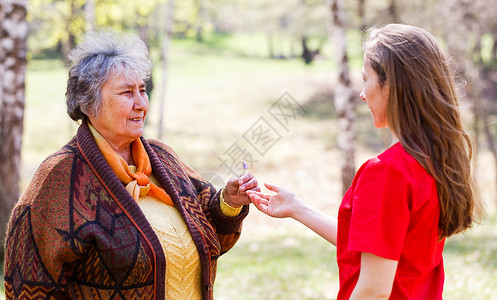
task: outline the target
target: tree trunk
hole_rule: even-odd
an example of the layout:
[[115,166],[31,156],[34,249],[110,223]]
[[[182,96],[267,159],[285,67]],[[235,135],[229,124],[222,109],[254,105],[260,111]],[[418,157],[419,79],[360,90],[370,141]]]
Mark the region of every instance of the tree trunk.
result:
[[70,51],[74,48],[76,43],[76,39],[74,35],[69,28],[71,28],[71,24],[73,21],[75,17],[76,9],[76,5],[74,0],[70,0],[68,4],[69,6],[69,14],[66,19],[67,35],[65,39],[63,37],[61,40],[61,45],[64,62],[65,66],[68,67],[70,66],[70,62],[68,58]]
[[[483,96],[481,84],[485,79],[483,74],[484,64],[481,54],[481,46],[482,34],[478,29],[477,34],[477,39],[474,48],[474,54],[468,58],[471,68],[469,68],[470,72],[467,71],[470,82],[470,86],[468,89],[468,93],[473,101],[473,129],[476,133],[474,138],[475,142],[475,148],[479,150],[479,130],[483,127],[485,136],[487,140],[488,147],[494,159],[494,168],[497,172],[497,148],[495,143],[493,134],[490,127],[489,118],[489,109],[486,108],[489,106],[490,99],[483,99]],[[497,193],[494,193],[494,200],[497,204]],[[495,176],[496,184],[494,188],[497,189],[497,175]],[[476,161],[477,156],[473,156]]]
[[335,46],[335,54],[337,59],[338,73],[338,83],[335,90],[334,97],[334,103],[338,119],[338,125],[337,146],[342,156],[341,161],[342,192],[344,194],[352,182],[355,172],[355,168],[354,164],[355,158],[355,107],[355,102],[352,96],[352,92],[348,61],[348,57],[346,49],[347,43],[346,30],[344,22],[345,16],[345,12],[343,6],[343,0],[329,0],[329,5],[331,12],[331,20],[329,28],[331,39]]
[[298,44],[298,41],[293,38],[290,38],[290,51],[289,58],[293,59],[293,58],[297,57],[297,55],[296,46],[294,45]]
[[495,63],[497,60],[497,34],[495,33],[493,34],[492,35],[493,39],[493,43],[491,53],[491,63]]
[[[141,39],[142,39],[149,50],[150,52],[150,41],[148,33],[148,24],[141,25],[139,21],[138,24],[138,32]],[[153,74],[151,73],[149,78],[145,81],[147,93],[149,100],[149,102],[152,98],[152,92],[154,87]],[[151,16],[147,16],[147,18],[149,17]]]
[[362,34],[363,32],[363,35],[366,28],[365,19],[365,4],[366,0],[359,0],[358,3],[358,15],[360,19],[360,28]]
[[400,20],[399,15],[397,9],[396,0],[390,0],[389,2],[388,11],[393,23],[400,23]]
[[163,138],[164,116],[165,110],[167,85],[168,65],[168,57],[170,45],[172,37],[172,27],[174,22],[174,18],[175,0],[169,0],[167,6],[165,6],[165,14],[164,32],[162,44],[161,55],[162,62],[161,63],[161,72],[162,76],[161,85],[161,93],[159,111],[158,138],[159,140]]
[[196,35],[196,39],[199,43],[203,41],[203,30],[204,24],[206,17],[206,10],[204,0],[197,0],[196,3],[197,7],[197,11],[196,28],[195,27]]
[[303,36],[301,39],[302,47],[302,57],[304,60],[305,64],[309,64],[313,61],[313,57],[312,52],[308,47],[307,42],[307,37]]
[[265,36],[267,37],[268,47],[268,57],[271,58],[275,58],[274,46],[274,42],[273,35],[269,33]]
[[0,212],[0,258],[3,258],[4,249],[3,244],[5,236],[7,223],[13,206],[19,197],[20,161],[21,144],[22,140],[25,90],[25,78],[28,25],[26,21],[26,14],[27,0],[2,0],[0,4],[0,118]]
[[[497,149],[493,135],[491,131],[490,126],[488,115],[488,110],[482,110],[482,117],[484,125],[485,126],[483,126],[489,149],[494,159],[494,167],[496,171],[497,169]],[[497,193],[495,194],[494,195],[494,200],[496,204],[497,202]],[[497,186],[497,173],[495,178],[496,182],[496,188]]]
[[84,7],[85,19],[85,28],[86,32],[90,32],[94,30],[95,28],[95,0],[86,0]]

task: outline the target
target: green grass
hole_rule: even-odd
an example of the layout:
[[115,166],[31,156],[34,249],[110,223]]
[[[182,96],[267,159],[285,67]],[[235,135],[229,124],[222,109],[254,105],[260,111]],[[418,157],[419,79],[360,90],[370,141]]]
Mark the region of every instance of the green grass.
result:
[[[299,60],[271,60],[266,58],[265,37],[255,36],[242,38],[230,36],[208,37],[205,45],[189,40],[174,41],[171,50],[165,113],[165,136],[163,140],[177,151],[181,158],[202,174],[206,172],[216,173],[225,181],[229,176],[216,159],[236,141],[244,146],[242,135],[261,117],[272,119],[266,110],[284,94],[288,93],[306,109],[307,114],[292,121],[289,132],[279,127],[282,139],[263,156],[257,157],[258,161],[252,170],[261,182],[271,182],[289,187],[308,202],[334,216],[341,199],[340,191],[339,156],[335,146],[336,126],[331,96],[335,78],[331,55],[307,67]],[[291,220],[270,219],[253,209],[244,224],[244,232],[238,244],[219,260],[215,291],[216,299],[334,299],[338,288],[338,279],[334,247]],[[31,60],[28,66],[21,185],[23,190],[43,158],[64,145],[74,134],[77,127],[66,115],[64,95],[68,73],[58,60]],[[497,258],[495,206],[489,205],[489,215],[480,227],[448,240],[445,252],[446,281],[444,294],[446,299],[492,299],[497,293]],[[357,156],[357,165],[386,147],[381,132],[373,129],[369,112],[364,104],[359,104]],[[150,106],[146,137],[155,139],[157,132],[160,73],[157,68],[154,72],[155,87]],[[494,195],[494,171],[483,167],[480,185],[484,200],[490,202]],[[359,62],[359,50],[355,52],[352,76],[360,83]],[[488,153],[484,152],[480,157],[482,165],[490,165]],[[3,283],[0,290],[3,296]]]
[[[282,224],[286,229],[280,234],[268,233],[255,240],[241,241],[229,252],[219,260],[218,277],[215,288],[215,296],[220,299],[335,299],[338,286],[338,271],[336,263],[336,248],[318,237],[290,224]],[[480,226],[464,234],[452,237],[447,240],[444,252],[444,259],[446,278],[444,292],[444,299],[459,300],[486,300],[497,299],[497,230],[497,222],[495,218],[490,218]]]
[[1,280],[0,291],[0,300],[4,300],[5,298],[5,293],[3,281],[4,275],[3,269],[4,267],[3,260],[0,260],[0,276]]
[[497,299],[497,224],[496,217],[494,216],[487,219],[478,227],[465,234],[458,235],[448,240],[444,252],[446,276],[446,282],[444,294],[446,299],[479,299],[483,300],[492,299]]
[[215,287],[215,299],[332,299],[336,294],[338,279],[338,271],[335,262],[335,252],[332,246],[324,240],[316,236],[311,236],[302,234],[285,234],[281,235],[269,234],[262,236],[257,240],[240,242],[230,251],[219,259],[218,280]]

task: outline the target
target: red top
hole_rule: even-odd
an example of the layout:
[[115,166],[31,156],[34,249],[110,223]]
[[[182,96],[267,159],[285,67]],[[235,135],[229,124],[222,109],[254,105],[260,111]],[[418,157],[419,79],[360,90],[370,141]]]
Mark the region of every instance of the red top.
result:
[[440,206],[437,195],[436,182],[417,161],[404,150],[399,142],[377,157],[369,160],[359,169],[350,188],[346,193],[339,209],[338,220],[337,255],[340,281],[340,289],[337,299],[349,299],[359,277],[361,257],[361,252],[367,252],[384,258],[399,261],[394,281],[390,299],[428,299],[433,300],[442,299],[444,275],[442,252],[445,240],[438,240],[438,227]]

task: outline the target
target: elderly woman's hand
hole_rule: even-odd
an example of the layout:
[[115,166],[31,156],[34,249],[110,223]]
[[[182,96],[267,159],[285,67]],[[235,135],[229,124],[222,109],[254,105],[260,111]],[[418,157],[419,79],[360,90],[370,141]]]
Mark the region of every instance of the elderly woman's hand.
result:
[[246,170],[244,173],[237,177],[230,178],[223,190],[223,197],[225,202],[229,205],[236,208],[249,204],[251,202],[246,192],[247,191],[253,191],[260,192],[261,190],[256,179],[253,174]]

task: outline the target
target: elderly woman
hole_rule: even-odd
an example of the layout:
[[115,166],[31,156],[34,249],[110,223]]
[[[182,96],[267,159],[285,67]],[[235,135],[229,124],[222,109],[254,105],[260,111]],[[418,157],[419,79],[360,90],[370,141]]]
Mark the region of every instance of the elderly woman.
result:
[[66,95],[69,116],[76,121],[82,121],[75,137],[60,150],[47,158],[41,165],[23,196],[13,210],[6,239],[5,274],[5,287],[7,299],[21,298],[124,299],[212,299],[217,259],[234,245],[240,234],[242,221],[247,214],[250,201],[245,191],[250,190],[260,191],[257,181],[249,172],[230,179],[225,188],[218,191],[179,159],[169,147],[157,141],[143,139],[142,134],[149,103],[144,82],[150,74],[151,66],[145,45],[138,37],[106,31],[87,35],[84,40],[70,55],[74,65],[70,68]]

